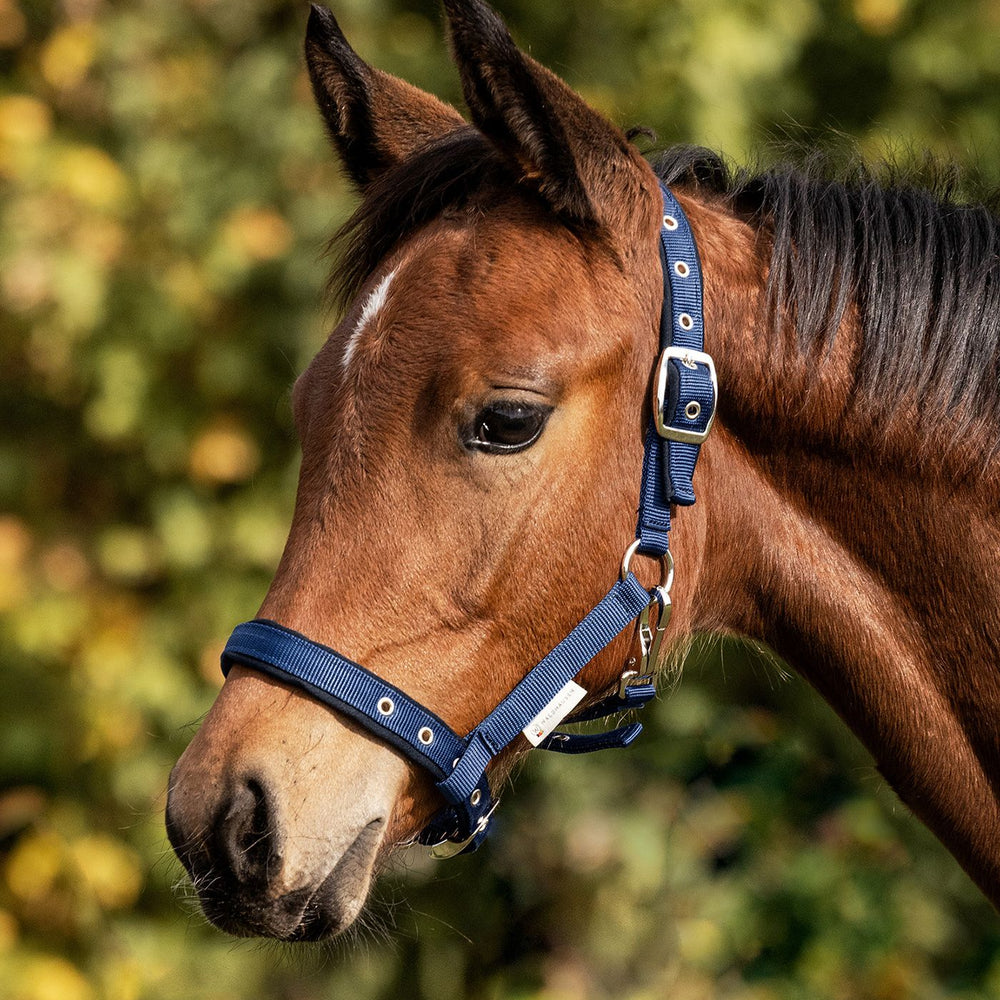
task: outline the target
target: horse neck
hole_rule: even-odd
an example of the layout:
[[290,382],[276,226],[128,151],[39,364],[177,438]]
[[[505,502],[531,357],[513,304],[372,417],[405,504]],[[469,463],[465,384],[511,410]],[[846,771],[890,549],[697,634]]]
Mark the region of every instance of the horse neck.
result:
[[772,336],[764,301],[765,263],[757,249],[757,234],[722,211],[689,205],[706,275],[706,327],[720,371],[720,417],[698,483],[704,541],[693,600],[692,627],[736,631],[766,642],[814,685],[862,740],[900,796],[939,836],[996,904],[1000,903],[1000,731],[1000,622],[998,468],[982,459],[981,441],[947,441],[947,427],[920,432],[911,405],[880,408],[855,399],[853,372],[860,335],[852,314],[822,357],[801,358],[791,325]]

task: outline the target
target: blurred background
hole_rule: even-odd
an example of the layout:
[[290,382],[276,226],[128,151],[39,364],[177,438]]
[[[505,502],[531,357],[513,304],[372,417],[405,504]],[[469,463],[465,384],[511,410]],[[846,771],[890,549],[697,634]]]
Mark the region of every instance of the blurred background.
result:
[[[678,687],[645,713],[648,732],[630,753],[532,760],[506,797],[496,833],[477,855],[438,866],[414,852],[380,883],[364,930],[343,945],[286,947],[231,941],[200,918],[165,841],[162,814],[167,773],[219,688],[218,653],[233,625],[254,614],[282,549],[298,471],[288,389],[336,319],[322,308],[323,244],[355,203],[322,136],[300,56],[307,5],[283,0],[0,0],[0,996],[17,1000],[410,998],[760,1000],[969,1000],[1000,995],[1000,922],[952,859],[896,802],[853,739],[820,700],[761,651],[730,643],[699,646]],[[906,160],[929,148],[1000,184],[1000,4],[981,0],[499,0],[518,40],[621,124],[653,127],[662,143],[697,140],[744,161],[776,141],[840,147]],[[455,102],[459,93],[432,0],[337,0],[335,10],[356,48],[371,61]]]

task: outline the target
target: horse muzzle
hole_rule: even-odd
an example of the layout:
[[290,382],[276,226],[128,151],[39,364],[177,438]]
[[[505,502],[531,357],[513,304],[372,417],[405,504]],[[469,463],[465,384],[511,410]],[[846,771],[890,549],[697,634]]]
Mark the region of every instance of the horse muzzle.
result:
[[288,832],[284,832],[278,807],[265,784],[258,777],[242,777],[229,782],[206,823],[202,818],[204,788],[195,786],[195,795],[190,794],[179,764],[172,776],[166,819],[169,841],[189,874],[205,916],[220,929],[237,936],[262,936],[292,941],[317,940],[338,934],[354,921],[365,902],[386,823],[383,817],[375,818],[344,834],[339,846],[329,842],[322,858],[293,851]]
[[256,673],[234,671],[206,719],[170,775],[166,817],[168,839],[187,871],[207,919],[222,929],[237,936],[263,936],[287,940],[314,940],[335,935],[351,924],[363,907],[375,868],[399,800],[407,785],[409,769],[397,756],[347,720],[336,719],[329,710]]

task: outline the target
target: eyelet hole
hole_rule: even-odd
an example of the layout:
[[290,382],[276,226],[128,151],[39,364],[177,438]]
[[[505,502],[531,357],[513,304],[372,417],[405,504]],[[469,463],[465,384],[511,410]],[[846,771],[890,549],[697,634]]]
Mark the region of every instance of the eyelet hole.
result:
[[690,273],[689,265],[684,261],[677,261],[674,265],[674,270],[677,275],[682,278],[686,278]]
[[678,322],[682,329],[688,331],[693,328],[694,324],[693,318],[688,313],[681,313],[678,317]]
[[418,738],[421,743],[425,745],[429,745],[433,742],[434,734],[432,730],[428,727],[422,727],[418,733]]
[[474,806],[478,805],[480,802],[482,797],[481,790],[477,788],[473,792],[470,797],[470,804]]
[[389,697],[383,697],[378,703],[377,708],[380,714],[384,716],[388,716],[392,714],[395,708],[394,702]]
[[671,231],[678,229],[678,220],[673,216],[666,213],[663,217],[663,227]]
[[689,420],[693,420],[697,419],[701,412],[701,406],[699,402],[693,400],[688,402],[685,408],[685,414]]

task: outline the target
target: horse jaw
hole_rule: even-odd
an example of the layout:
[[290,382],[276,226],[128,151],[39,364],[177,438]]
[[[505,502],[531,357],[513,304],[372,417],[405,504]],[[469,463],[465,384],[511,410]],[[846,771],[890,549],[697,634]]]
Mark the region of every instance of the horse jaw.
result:
[[400,825],[398,813],[409,770],[395,753],[326,709],[262,675],[235,667],[210,713],[171,773],[167,812],[167,833],[197,892],[206,917],[219,928],[237,936],[263,936],[287,940],[315,940],[339,934],[357,918],[365,902],[380,853],[392,845],[392,830]]

